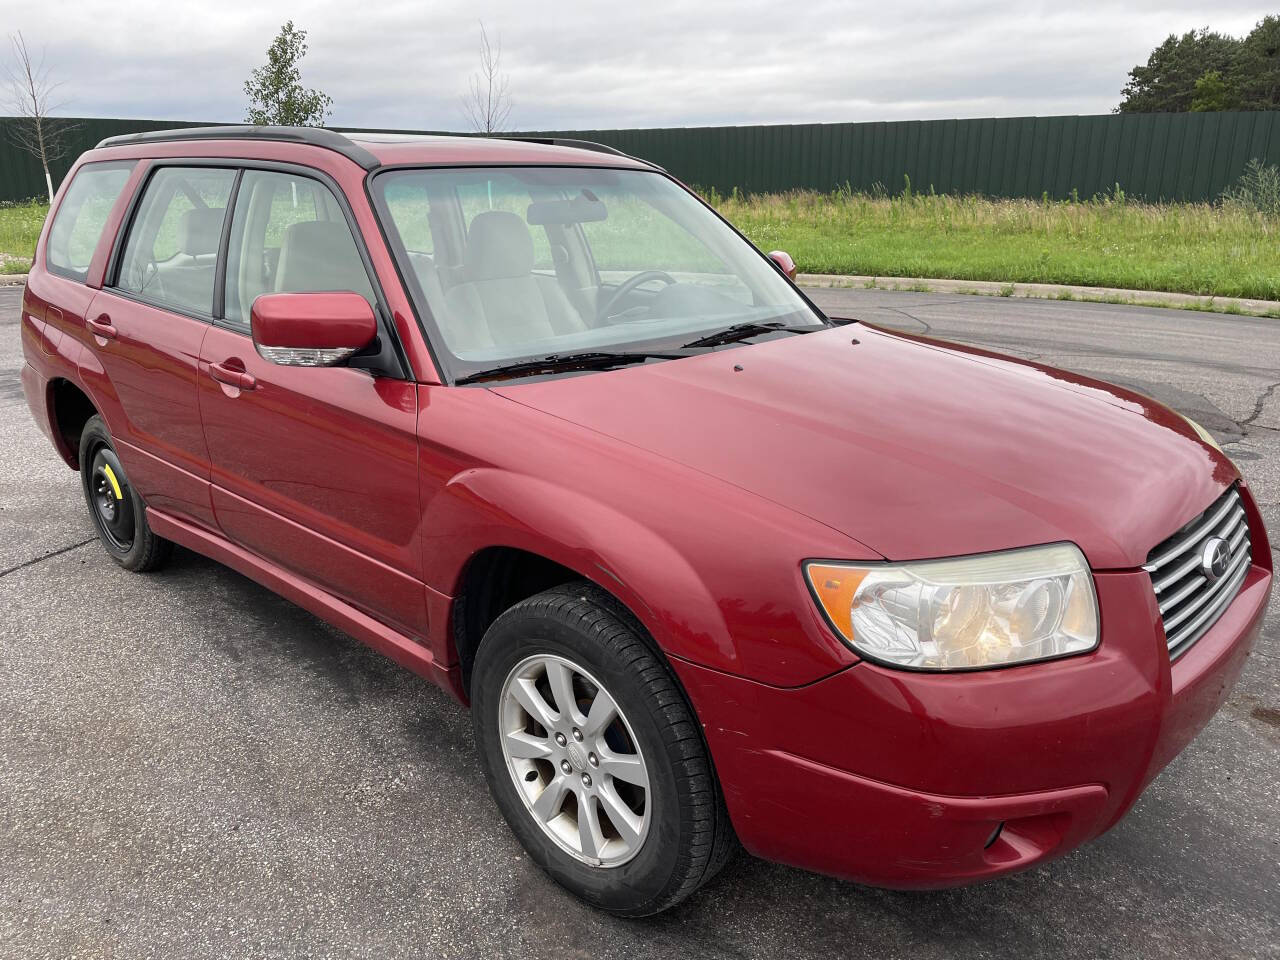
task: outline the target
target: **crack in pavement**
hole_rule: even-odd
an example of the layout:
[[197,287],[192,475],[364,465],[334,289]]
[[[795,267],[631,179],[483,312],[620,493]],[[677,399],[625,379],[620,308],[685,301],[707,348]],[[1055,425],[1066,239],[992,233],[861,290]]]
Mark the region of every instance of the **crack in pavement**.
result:
[[81,542],[72,544],[55,550],[0,571],[0,579],[15,572],[40,563],[44,561],[97,541],[97,536]]
[[1266,404],[1273,394],[1277,387],[1280,387],[1280,381],[1267,386],[1256,402],[1252,414],[1247,418],[1241,421],[1241,425],[1251,425],[1261,415],[1265,408]]
[[932,327],[930,323],[902,309],[895,307],[886,307],[884,308],[901,315],[919,324],[924,328],[923,333],[928,334],[932,333]]

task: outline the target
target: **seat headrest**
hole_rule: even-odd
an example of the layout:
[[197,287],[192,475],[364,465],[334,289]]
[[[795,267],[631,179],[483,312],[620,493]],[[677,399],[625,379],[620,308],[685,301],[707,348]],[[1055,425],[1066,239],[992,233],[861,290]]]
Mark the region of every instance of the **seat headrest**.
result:
[[531,275],[534,263],[534,252],[532,238],[522,218],[514,213],[502,211],[489,211],[478,214],[471,222],[468,233],[465,263],[465,275],[468,280],[504,279]]
[[179,221],[177,239],[179,251],[184,254],[192,256],[212,255],[217,253],[221,235],[225,210],[221,208],[193,208],[182,215]]
[[300,221],[287,227],[283,235],[275,289],[286,292],[350,291],[364,294],[370,290],[369,280],[349,229],[344,221]]

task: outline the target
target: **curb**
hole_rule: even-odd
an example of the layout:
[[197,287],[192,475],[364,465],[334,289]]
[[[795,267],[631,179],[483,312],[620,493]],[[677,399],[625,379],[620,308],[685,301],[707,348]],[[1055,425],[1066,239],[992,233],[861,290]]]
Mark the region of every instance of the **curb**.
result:
[[1280,301],[1208,296],[1170,292],[1038,283],[1016,283],[969,280],[810,274],[797,274],[796,283],[802,286],[837,289],[854,288],[1046,299],[1071,300],[1114,303],[1280,318]]
[[0,274],[0,287],[7,286],[15,286],[25,283],[27,279],[28,274]]

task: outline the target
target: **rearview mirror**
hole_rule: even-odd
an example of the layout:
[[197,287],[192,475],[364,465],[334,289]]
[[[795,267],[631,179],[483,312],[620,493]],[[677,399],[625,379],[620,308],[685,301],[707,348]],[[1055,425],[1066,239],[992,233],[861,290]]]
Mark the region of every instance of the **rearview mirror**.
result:
[[331,366],[349,358],[369,345],[377,335],[377,324],[372,308],[364,297],[352,292],[325,292],[321,293],[282,293],[261,295],[254,300],[251,310],[251,331],[255,349],[262,358],[276,364],[291,366]]
[[531,225],[568,225],[578,223],[599,222],[607,219],[607,209],[604,203],[593,197],[580,196],[568,199],[536,201],[527,206],[526,221]]
[[781,250],[774,250],[769,253],[768,256],[788,278],[794,281],[796,277],[797,269],[792,257],[786,252]]

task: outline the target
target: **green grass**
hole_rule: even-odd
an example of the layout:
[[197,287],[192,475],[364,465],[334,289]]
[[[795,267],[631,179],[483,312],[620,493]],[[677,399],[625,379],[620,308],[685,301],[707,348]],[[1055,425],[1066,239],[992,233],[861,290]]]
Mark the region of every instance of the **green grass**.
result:
[[1280,220],[1228,205],[1194,204],[1147,205],[1116,199],[1064,202],[922,195],[878,196],[839,191],[831,194],[799,192],[777,195],[709,197],[719,210],[763,250],[786,249],[802,272],[814,273],[1052,283],[1280,300]]
[[[884,196],[839,191],[829,194],[799,192],[777,195],[714,197],[710,200],[762,250],[787,249],[802,272],[877,276],[974,279],[1000,282],[1039,282],[1280,300],[1280,220],[1233,205],[1189,204],[1152,205],[1127,202],[1123,197],[1061,202],[924,195]],[[44,203],[0,204],[0,273],[24,272],[48,207]]]
[[48,209],[47,203],[33,201],[17,204],[0,202],[0,274],[25,273],[27,269]]

